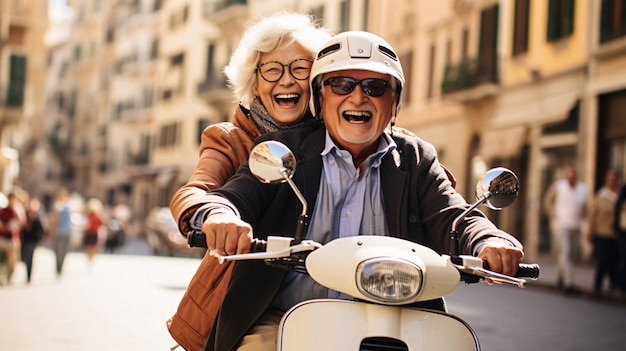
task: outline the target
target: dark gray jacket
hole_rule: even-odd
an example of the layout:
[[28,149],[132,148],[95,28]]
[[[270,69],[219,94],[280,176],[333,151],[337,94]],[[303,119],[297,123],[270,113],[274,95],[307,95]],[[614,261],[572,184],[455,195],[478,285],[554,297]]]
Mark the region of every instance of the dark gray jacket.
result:
[[[448,253],[450,244],[449,233],[452,220],[468,206],[463,197],[454,190],[443,168],[439,164],[433,146],[417,137],[393,134],[397,149],[385,156],[380,169],[386,218],[390,235],[406,239],[429,247],[440,253]],[[286,270],[268,267],[264,262],[240,261],[234,270],[230,285],[205,349],[221,351],[236,349],[242,338],[271,303],[279,288]],[[221,188],[211,193],[224,196],[237,207],[243,220],[251,224],[256,238],[265,238],[269,235],[293,236],[302,207],[288,184],[269,185],[260,183],[250,172],[245,163],[234,176]],[[307,201],[309,212],[313,210],[319,187],[323,164],[320,154],[324,147],[325,128],[320,125],[309,128],[302,128],[263,135],[256,141],[277,140],[288,146],[294,153],[297,165],[293,179]],[[521,244],[513,237],[498,229],[478,211],[474,211],[467,219],[459,223],[460,245],[462,253],[472,254],[475,244],[487,238],[496,237],[507,239],[512,245],[521,248]]]

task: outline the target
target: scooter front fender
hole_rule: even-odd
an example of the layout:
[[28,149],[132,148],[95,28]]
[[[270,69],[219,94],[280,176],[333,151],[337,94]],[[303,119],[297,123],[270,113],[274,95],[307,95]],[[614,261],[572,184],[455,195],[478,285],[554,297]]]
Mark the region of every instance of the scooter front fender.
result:
[[393,345],[403,345],[396,350],[426,351],[464,351],[476,351],[480,349],[477,337],[472,329],[461,319],[453,315],[439,311],[390,306],[361,302],[330,299],[320,299],[302,302],[285,313],[279,325],[278,342],[278,350],[295,351],[361,350],[364,341],[387,340]]

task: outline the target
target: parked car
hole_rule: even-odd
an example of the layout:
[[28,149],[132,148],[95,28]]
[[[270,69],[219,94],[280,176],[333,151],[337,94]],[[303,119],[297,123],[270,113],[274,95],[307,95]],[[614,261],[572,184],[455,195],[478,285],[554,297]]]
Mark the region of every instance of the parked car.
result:
[[151,210],[146,221],[146,235],[148,243],[154,255],[173,256],[181,256],[202,257],[206,251],[198,248],[189,248],[186,240],[179,231],[176,223],[168,207],[158,207]]

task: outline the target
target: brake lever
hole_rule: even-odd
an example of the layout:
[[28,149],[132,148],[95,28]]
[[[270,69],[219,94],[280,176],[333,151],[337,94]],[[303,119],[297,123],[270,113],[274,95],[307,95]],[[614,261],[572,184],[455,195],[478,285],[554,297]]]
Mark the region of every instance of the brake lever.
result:
[[489,279],[495,282],[516,285],[521,288],[525,287],[526,283],[525,279],[513,277],[506,275],[494,272],[490,270],[483,268],[483,260],[477,257],[465,255],[452,256],[444,255],[460,273],[465,274],[485,280]]
[[240,254],[223,256],[219,255],[217,257],[219,263],[222,264],[230,261],[253,260],[261,260],[285,258],[297,253],[311,251],[312,251],[323,246],[321,244],[310,240],[304,240],[298,244],[284,248],[284,249],[255,253]]

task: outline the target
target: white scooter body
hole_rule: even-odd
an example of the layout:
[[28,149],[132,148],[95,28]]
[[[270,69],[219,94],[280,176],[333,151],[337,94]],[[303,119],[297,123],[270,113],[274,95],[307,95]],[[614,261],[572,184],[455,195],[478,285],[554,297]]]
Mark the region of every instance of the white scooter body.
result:
[[479,350],[478,341],[471,328],[459,318],[443,312],[395,306],[389,303],[383,304],[362,293],[357,287],[356,276],[359,264],[370,259],[391,257],[410,262],[422,271],[423,283],[419,294],[403,304],[434,299],[444,296],[453,290],[459,283],[459,272],[450,262],[429,248],[397,238],[380,236],[358,236],[336,239],[310,253],[306,259],[306,268],[312,278],[322,285],[365,301],[354,301],[330,299],[323,299],[306,301],[295,306],[284,315],[279,327],[278,350],[361,350],[362,342],[371,343],[381,342],[385,345],[403,345],[397,350]]
[[381,338],[390,338],[395,340],[384,340],[384,345],[406,345],[398,350],[424,351],[467,350],[480,350],[478,340],[472,329],[464,321],[447,313],[429,310],[423,310],[343,300],[322,299],[306,301],[295,306],[284,314],[279,326],[278,350],[296,351],[361,350],[364,341],[369,341],[370,345]]

